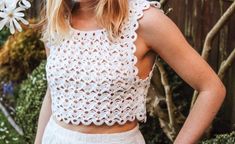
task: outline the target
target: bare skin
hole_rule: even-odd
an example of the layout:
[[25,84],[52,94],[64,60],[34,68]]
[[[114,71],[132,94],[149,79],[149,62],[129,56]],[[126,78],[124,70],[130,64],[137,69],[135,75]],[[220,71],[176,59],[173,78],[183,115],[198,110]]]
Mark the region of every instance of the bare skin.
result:
[[[173,144],[195,144],[200,138],[205,130],[213,120],[223,101],[226,93],[226,90],[223,84],[212,69],[188,43],[176,25],[166,16],[157,9],[152,7],[144,11],[144,16],[139,21],[139,27],[137,31],[138,37],[135,42],[137,49],[135,53],[138,59],[138,61],[136,65],[139,70],[138,76],[142,79],[147,77],[154,63],[156,53],[162,58],[174,69],[177,74],[191,86],[200,93],[192,110],[188,116],[185,123]],[[116,125],[111,126],[103,125],[102,126],[88,125],[90,126],[66,124],[63,122],[55,121],[61,126],[65,128],[86,133],[107,133],[120,132],[132,129],[137,125],[137,120],[122,125]],[[81,10],[73,13],[71,24],[74,28],[78,28],[80,30],[88,30],[101,29],[96,24],[95,19],[88,19],[94,14],[92,10],[86,10],[87,4],[85,0],[81,4]],[[49,49],[46,47],[47,55],[49,55]]]

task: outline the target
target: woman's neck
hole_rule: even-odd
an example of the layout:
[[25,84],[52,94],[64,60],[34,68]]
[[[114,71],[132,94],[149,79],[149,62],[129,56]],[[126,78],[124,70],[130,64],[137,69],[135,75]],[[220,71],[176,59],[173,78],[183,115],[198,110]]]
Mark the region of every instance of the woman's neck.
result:
[[73,15],[80,18],[78,19],[90,19],[95,17],[95,8],[97,4],[97,1],[95,0],[87,0],[86,2],[82,1],[83,2],[78,2],[76,3],[72,13],[75,14]]

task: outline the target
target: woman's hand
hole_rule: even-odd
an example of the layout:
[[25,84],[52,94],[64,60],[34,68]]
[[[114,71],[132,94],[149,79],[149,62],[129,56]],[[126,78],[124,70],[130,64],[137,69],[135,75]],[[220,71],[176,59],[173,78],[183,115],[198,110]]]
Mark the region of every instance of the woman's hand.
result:
[[144,17],[139,21],[140,25],[138,30],[139,34],[144,40],[148,46],[160,56],[170,67],[174,69],[177,74],[192,87],[199,92],[199,94],[194,106],[188,116],[181,130],[175,140],[173,144],[193,144],[197,142],[211,123],[219,109],[225,97],[226,93],[225,87],[217,75],[206,61],[199,55],[197,51],[192,48],[176,25],[164,14],[159,10],[152,7],[144,12]]

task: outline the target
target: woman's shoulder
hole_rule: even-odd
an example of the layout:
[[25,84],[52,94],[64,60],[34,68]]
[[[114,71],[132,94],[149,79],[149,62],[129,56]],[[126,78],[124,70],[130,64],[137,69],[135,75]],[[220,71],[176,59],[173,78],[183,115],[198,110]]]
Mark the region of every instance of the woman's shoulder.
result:
[[141,27],[141,28],[145,29],[147,28],[151,29],[153,25],[154,26],[161,26],[167,18],[167,17],[164,13],[164,11],[159,7],[161,6],[157,7],[155,6],[148,1],[148,3],[150,3],[148,7],[147,8],[142,10],[142,15],[139,19],[139,23]]
[[138,28],[137,32],[139,37],[143,40],[148,47],[160,55],[166,51],[168,52],[167,48],[165,47],[177,47],[175,46],[180,44],[178,43],[182,43],[186,42],[181,31],[173,21],[160,9],[153,6],[151,6],[144,10],[141,17],[138,21]]
[[[174,22],[166,15],[162,9],[154,7],[153,5],[150,5],[147,9],[143,10],[143,13],[141,17],[138,21],[139,25],[139,29],[138,30],[140,35],[147,41],[151,41],[150,43],[157,42],[155,41],[161,39],[161,41],[163,41],[163,37],[162,36],[172,35],[176,28],[177,30],[177,28]],[[165,37],[164,38],[165,40]]]
[[162,12],[163,11],[154,7],[150,6],[149,8],[143,11],[143,16],[138,20],[140,29],[143,29],[144,31],[148,30],[147,31],[152,29],[152,31],[154,27],[158,29],[158,28],[162,28],[164,25],[168,20],[166,19],[168,19],[166,15]]
[[167,20],[168,19],[161,7],[161,6],[160,2],[155,1],[141,0],[129,0],[130,2],[131,20],[132,21],[136,24],[138,20],[138,26],[137,26],[139,30],[137,31],[148,31],[152,29],[154,27],[158,27],[158,28],[162,27]]

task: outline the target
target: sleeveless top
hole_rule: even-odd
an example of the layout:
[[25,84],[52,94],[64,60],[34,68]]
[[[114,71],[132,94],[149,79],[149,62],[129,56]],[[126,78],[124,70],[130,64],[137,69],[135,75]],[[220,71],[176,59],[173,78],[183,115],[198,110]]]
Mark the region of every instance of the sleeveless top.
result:
[[46,69],[46,76],[51,93],[52,106],[51,104],[52,113],[58,120],[67,123],[88,125],[92,123],[96,125],[100,125],[104,123],[110,126],[116,123],[123,125],[128,121],[132,121],[136,118],[139,122],[146,122],[146,98],[155,63],[153,66],[148,76],[144,79],[141,79],[138,75],[138,69],[135,65],[137,62],[137,58],[134,54],[136,47],[134,42],[137,38],[138,19],[140,19],[143,15],[143,11],[152,5],[160,9],[160,3],[156,2],[150,2],[146,0],[129,0],[129,15],[128,20],[123,23],[120,37],[117,38],[118,42],[116,43],[109,41],[106,30],[102,29],[86,31],[75,29],[70,26],[71,38],[63,40],[60,44],[56,45],[50,44],[50,41],[45,42],[46,47],[50,49],[50,53],[47,58]]

